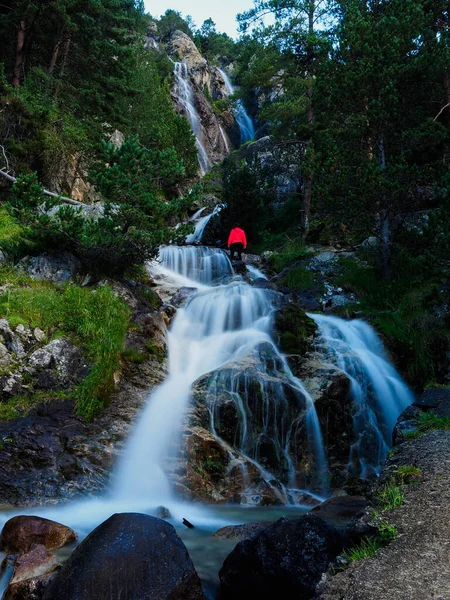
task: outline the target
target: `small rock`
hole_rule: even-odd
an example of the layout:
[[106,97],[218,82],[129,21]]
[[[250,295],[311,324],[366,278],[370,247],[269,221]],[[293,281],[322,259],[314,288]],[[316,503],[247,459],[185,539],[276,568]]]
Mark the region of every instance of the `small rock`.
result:
[[41,348],[32,353],[28,360],[28,366],[33,369],[44,369],[49,367],[51,363],[52,359],[52,355],[45,348]]
[[8,367],[14,362],[5,345],[0,342],[0,369],[4,369]]
[[38,342],[42,342],[45,340],[46,336],[46,335],[40,328],[36,327],[33,332],[33,334],[35,338]]
[[24,580],[41,576],[51,572],[60,566],[60,562],[54,554],[48,551],[44,545],[38,544],[33,544],[28,552],[18,557],[15,562],[14,569],[10,584],[14,584]]
[[377,237],[373,236],[371,236],[362,242],[361,246],[364,248],[377,248],[379,244],[379,241]]
[[170,510],[163,506],[159,506],[156,510],[155,512],[157,517],[163,519],[167,519],[171,518],[171,515]]
[[36,516],[16,516],[7,521],[3,528],[1,535],[1,546],[4,552],[17,554],[18,553],[27,552],[33,544],[41,544],[48,549],[56,549],[77,540],[77,534],[70,528],[57,522]]

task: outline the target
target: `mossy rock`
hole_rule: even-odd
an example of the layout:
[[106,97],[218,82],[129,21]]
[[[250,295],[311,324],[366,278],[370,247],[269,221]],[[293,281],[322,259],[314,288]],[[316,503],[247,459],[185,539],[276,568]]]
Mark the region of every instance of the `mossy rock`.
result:
[[281,350],[288,354],[303,354],[307,352],[311,349],[313,338],[317,329],[317,324],[297,305],[291,304],[280,307],[275,316],[275,330]]

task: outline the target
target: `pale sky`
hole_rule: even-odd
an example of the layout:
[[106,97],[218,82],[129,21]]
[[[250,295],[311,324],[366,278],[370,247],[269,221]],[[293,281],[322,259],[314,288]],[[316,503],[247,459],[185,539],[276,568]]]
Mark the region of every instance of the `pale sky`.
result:
[[145,0],[145,5],[148,12],[154,17],[158,18],[169,8],[177,11],[181,13],[183,17],[191,15],[197,27],[201,26],[203,21],[211,17],[216,24],[218,32],[224,32],[233,37],[237,37],[237,24],[235,18],[237,13],[243,12],[253,6],[253,0]]

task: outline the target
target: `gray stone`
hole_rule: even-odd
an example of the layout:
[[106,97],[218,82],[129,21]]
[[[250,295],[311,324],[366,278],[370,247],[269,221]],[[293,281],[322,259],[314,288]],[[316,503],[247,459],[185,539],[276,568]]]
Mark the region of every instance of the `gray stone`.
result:
[[31,354],[28,360],[28,366],[32,369],[44,369],[49,367],[51,363],[52,359],[52,354],[45,348],[40,348]]
[[14,363],[13,359],[9,353],[7,348],[4,344],[0,342],[0,369],[6,369]]
[[33,332],[35,339],[39,342],[45,341],[46,335],[40,328],[36,327]]
[[32,278],[39,280],[48,280],[58,282],[63,282],[74,278],[80,272],[81,264],[79,260],[69,253],[65,252],[55,255],[51,255],[45,253],[35,257],[29,257],[20,261],[19,266],[25,269]]
[[373,236],[372,236],[363,241],[361,245],[364,248],[377,248],[379,244],[379,241],[377,237]]

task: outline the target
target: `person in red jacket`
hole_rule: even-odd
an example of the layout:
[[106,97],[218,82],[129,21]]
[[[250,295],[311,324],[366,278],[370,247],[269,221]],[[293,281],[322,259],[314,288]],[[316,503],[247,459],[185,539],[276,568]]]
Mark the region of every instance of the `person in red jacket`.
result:
[[237,225],[239,224],[234,224],[232,229],[230,232],[228,240],[228,246],[230,250],[230,259],[233,260],[234,255],[237,255],[238,260],[242,260],[242,254],[243,250],[247,247],[247,242],[245,232]]

